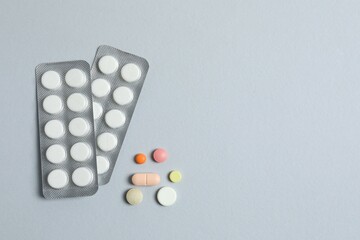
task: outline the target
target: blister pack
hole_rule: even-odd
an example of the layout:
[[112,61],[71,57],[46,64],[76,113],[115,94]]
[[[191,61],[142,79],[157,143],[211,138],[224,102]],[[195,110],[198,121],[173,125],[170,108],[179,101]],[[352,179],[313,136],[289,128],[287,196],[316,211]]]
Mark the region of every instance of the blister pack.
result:
[[49,199],[69,197],[76,197],[93,195],[98,189],[94,127],[90,75],[90,67],[88,63],[84,61],[68,61],[70,62],[49,63],[41,64],[36,67],[35,73],[37,88],[37,102],[40,156],[42,176],[42,189],[44,197]]
[[149,66],[148,62],[143,58],[127,53],[109,46],[102,45],[98,48],[96,54],[91,70],[94,115],[95,123],[96,146],[99,186],[108,183],[115,165],[122,144],[142,88]]

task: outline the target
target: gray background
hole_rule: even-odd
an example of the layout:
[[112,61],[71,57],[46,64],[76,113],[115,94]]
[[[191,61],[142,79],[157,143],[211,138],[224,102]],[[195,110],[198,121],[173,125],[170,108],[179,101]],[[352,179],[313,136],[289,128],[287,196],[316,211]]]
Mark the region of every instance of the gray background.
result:
[[[360,1],[275,0],[271,1],[230,0],[224,1],[186,0],[141,0],[83,1],[1,1],[0,14],[0,43],[2,47],[0,58],[1,155],[0,180],[0,239],[7,239],[238,239],[360,239],[360,80]],[[150,62],[150,70],[110,183],[100,188],[93,197],[50,201],[39,196],[39,168],[38,164],[34,70],[37,63],[83,59],[91,63],[97,46],[107,44],[144,57]],[[161,185],[171,185],[178,191],[177,205],[167,208],[159,206],[155,200],[155,188],[144,189],[144,202],[135,208],[124,203],[123,194],[129,187],[128,178],[131,173],[143,171],[157,171],[164,179],[170,169],[180,169],[184,175],[183,182],[175,185],[164,180]],[[134,165],[132,158],[139,150],[148,153],[157,146],[164,146],[172,156],[165,164],[156,164],[151,161],[142,166]]]

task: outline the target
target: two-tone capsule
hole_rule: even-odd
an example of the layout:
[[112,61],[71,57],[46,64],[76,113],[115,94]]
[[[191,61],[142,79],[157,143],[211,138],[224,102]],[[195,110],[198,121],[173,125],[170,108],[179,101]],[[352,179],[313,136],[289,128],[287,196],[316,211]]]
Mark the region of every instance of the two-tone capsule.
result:
[[132,176],[132,181],[133,185],[140,186],[154,186],[159,184],[160,182],[160,176],[156,173],[137,173]]

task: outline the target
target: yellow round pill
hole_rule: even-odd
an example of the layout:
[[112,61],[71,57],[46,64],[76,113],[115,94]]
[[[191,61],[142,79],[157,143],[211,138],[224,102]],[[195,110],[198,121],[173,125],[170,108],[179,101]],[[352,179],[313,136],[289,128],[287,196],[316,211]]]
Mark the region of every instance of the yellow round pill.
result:
[[128,190],[128,192],[126,194],[126,198],[127,202],[131,205],[136,205],[141,203],[143,199],[143,195],[141,191],[138,189],[133,188],[133,189]]
[[181,172],[176,170],[174,170],[170,172],[169,177],[170,181],[174,183],[177,183],[181,181],[182,177]]

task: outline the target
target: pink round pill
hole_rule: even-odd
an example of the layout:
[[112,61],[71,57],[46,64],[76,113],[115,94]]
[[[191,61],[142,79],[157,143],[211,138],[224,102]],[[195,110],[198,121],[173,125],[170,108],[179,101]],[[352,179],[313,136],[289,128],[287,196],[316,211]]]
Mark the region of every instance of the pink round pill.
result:
[[165,149],[159,148],[157,148],[153,153],[153,158],[155,161],[159,163],[163,162],[167,160],[168,155]]

